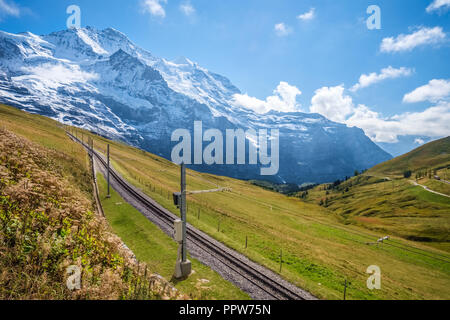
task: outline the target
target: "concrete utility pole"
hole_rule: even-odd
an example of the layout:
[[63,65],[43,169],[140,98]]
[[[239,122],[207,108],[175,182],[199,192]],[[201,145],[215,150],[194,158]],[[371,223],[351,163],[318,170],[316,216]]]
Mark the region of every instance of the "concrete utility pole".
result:
[[[179,244],[178,252],[178,256],[176,264],[175,273],[174,277],[178,279],[187,277],[191,272],[191,262],[187,258],[186,226],[187,220],[186,216],[187,212],[187,207],[186,194],[193,194],[191,195],[206,193],[217,192],[232,191],[232,188],[220,188],[211,190],[189,191],[186,190],[186,167],[184,163],[181,166],[181,192],[173,194],[174,205],[180,208],[180,212],[181,220],[176,220],[174,225],[175,233],[175,239]],[[219,230],[220,228],[220,221],[219,223]]]
[[110,146],[108,143],[107,148],[107,198],[111,198],[110,189]]
[[93,159],[94,155],[94,142],[93,138],[90,137],[89,140],[89,145],[90,155]]
[[[178,256],[175,269],[175,278],[179,279],[184,278],[190,275],[191,271],[191,262],[187,258],[186,228],[186,169],[184,163],[181,166],[181,193],[176,202],[180,205],[180,210],[181,220],[175,220],[175,240],[179,242]],[[178,199],[180,200],[181,203],[178,203]]]

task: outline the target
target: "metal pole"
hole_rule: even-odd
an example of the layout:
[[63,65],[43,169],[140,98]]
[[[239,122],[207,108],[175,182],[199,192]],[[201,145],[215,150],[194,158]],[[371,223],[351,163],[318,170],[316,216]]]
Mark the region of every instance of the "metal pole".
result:
[[181,204],[180,208],[181,212],[182,228],[182,239],[183,237],[182,246],[182,262],[186,262],[187,258],[186,239],[186,170],[185,165],[183,162],[181,165]]
[[110,146],[108,143],[107,148],[107,198],[109,198],[111,197],[110,190]]
[[280,274],[282,270],[282,248],[280,251]]
[[347,280],[345,280],[344,289],[344,300],[346,300],[346,294],[347,284]]

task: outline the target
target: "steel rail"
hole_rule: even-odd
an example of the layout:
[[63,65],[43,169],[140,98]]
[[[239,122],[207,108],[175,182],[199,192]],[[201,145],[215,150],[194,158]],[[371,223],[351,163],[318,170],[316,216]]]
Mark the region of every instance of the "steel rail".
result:
[[[233,250],[229,248],[222,248],[214,244],[201,232],[188,224],[187,229],[187,236],[191,243],[205,251],[214,257],[218,258],[222,263],[248,281],[269,295],[276,299],[283,300],[306,300],[306,297],[294,291],[287,286],[271,278],[267,275],[253,267],[238,257],[232,255]],[[171,229],[176,218],[176,216],[160,208],[151,202],[133,186],[126,181],[112,168],[110,168],[111,177],[140,204],[148,209]],[[107,163],[99,153],[94,150],[91,152],[100,162],[103,167],[106,171]],[[69,133],[68,134],[71,138],[89,150],[88,146]]]

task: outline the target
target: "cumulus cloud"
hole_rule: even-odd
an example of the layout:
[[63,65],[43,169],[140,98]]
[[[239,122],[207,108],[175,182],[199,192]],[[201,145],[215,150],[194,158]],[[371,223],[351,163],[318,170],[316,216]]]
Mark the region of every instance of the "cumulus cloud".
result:
[[333,121],[340,122],[344,122],[347,116],[351,114],[354,110],[353,102],[351,97],[344,95],[344,89],[345,91],[343,84],[335,87],[324,87],[316,90],[314,95],[311,101],[310,112],[320,114]]
[[292,31],[293,30],[284,23],[279,23],[275,25],[274,28],[276,34],[281,37],[289,35]]
[[416,138],[414,142],[416,144],[422,145],[426,142],[424,140],[420,138]]
[[360,89],[368,87],[374,84],[382,81],[388,79],[392,79],[402,77],[410,76],[413,72],[413,70],[408,68],[402,67],[397,69],[390,66],[389,67],[382,69],[380,73],[378,74],[374,72],[367,75],[365,74],[361,75],[358,83],[353,86],[349,91],[355,92]]
[[261,100],[254,97],[251,97],[246,94],[235,94],[233,102],[236,106],[246,107],[244,108],[250,109],[260,114],[264,114],[272,110],[283,112],[294,112],[299,111],[300,105],[297,101],[297,97],[303,93],[296,87],[290,85],[286,82],[281,82],[274,91],[272,96],[267,97],[266,100]]
[[403,97],[403,102],[408,103],[414,103],[418,102],[429,101],[434,103],[447,98],[450,97],[450,81],[445,80],[441,79],[433,79],[426,85],[422,86],[407,94]]
[[12,1],[0,0],[0,20],[5,17],[8,16],[20,17],[21,12],[20,8]]
[[450,102],[442,102],[437,105],[428,108],[422,112],[406,113],[387,118],[385,118],[380,114],[363,105],[359,105],[355,110],[354,114],[345,122],[349,126],[355,126],[363,129],[367,136],[376,142],[394,143],[398,142],[398,136],[408,135],[417,136],[423,136],[435,138],[444,137],[450,135]]
[[182,4],[181,4],[179,8],[186,16],[190,16],[194,14],[195,13],[195,9],[190,2],[186,2]]
[[421,112],[403,113],[390,117],[386,117],[363,104],[355,105],[351,97],[345,95],[344,85],[333,87],[324,87],[316,90],[315,94],[311,101],[310,112],[314,113],[318,113],[333,121],[345,124],[350,127],[357,127],[362,129],[369,138],[376,142],[393,143],[398,142],[398,137],[405,135],[428,137],[436,138],[450,135],[450,102],[446,101],[442,101],[432,106]]
[[446,35],[441,27],[437,27],[431,28],[422,27],[414,32],[410,34],[401,34],[395,38],[394,37],[384,38],[382,41],[380,50],[383,52],[395,52],[410,51],[419,46],[434,44],[440,43],[446,40]]
[[431,12],[436,11],[442,9],[446,9],[450,8],[450,0],[434,0],[426,9],[426,11],[429,13],[433,13]]
[[143,0],[141,4],[142,4],[143,10],[145,13],[149,13],[153,16],[164,18],[166,15],[165,8],[164,10],[163,4],[167,4],[167,0]]
[[308,12],[298,15],[297,17],[299,20],[306,21],[311,20],[315,18],[315,8],[311,8]]

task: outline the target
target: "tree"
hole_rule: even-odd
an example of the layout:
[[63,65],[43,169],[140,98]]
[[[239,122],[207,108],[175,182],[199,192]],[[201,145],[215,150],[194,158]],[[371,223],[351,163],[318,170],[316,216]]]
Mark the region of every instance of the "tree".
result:
[[309,194],[308,191],[306,191],[302,193],[301,196],[302,199],[305,199],[308,195]]
[[333,184],[333,188],[334,188],[340,185],[341,184],[341,180],[336,180]]
[[412,175],[412,171],[410,170],[406,170],[408,171],[404,171],[404,178],[410,178]]
[[354,174],[355,178],[357,176],[359,176],[359,171],[357,170],[355,170]]

